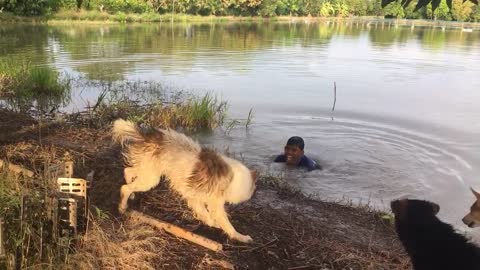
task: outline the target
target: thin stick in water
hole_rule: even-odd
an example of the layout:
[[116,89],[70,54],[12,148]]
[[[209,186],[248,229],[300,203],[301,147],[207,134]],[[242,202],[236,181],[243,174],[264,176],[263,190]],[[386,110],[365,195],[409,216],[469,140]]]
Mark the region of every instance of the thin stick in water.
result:
[[332,109],[332,113],[334,112],[336,103],[336,98],[337,94],[336,87],[336,82],[334,82],[334,101]]

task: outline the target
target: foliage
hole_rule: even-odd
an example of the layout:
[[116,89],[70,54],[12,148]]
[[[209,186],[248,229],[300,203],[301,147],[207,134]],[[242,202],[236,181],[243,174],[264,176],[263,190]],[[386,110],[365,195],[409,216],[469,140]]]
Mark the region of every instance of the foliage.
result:
[[463,2],[463,0],[454,0],[451,12],[452,14],[452,18],[457,21],[467,21],[472,13],[473,9],[473,4],[470,2]]
[[475,22],[480,22],[480,6],[476,6],[474,9],[474,10],[472,14],[472,20]]
[[334,15],[335,11],[335,9],[333,5],[329,2],[324,2],[320,10],[320,16],[324,17],[328,17]]
[[43,15],[48,15],[55,11],[60,7],[61,1],[59,0],[0,0],[0,10],[12,12],[18,15],[34,16]]
[[338,17],[348,17],[349,15],[349,7],[346,3],[342,1],[343,2],[337,2],[334,6],[334,7],[336,11],[335,15]]
[[[417,10],[430,4],[432,5],[432,9],[435,10],[437,9],[441,2],[442,1],[436,0],[419,0],[417,3],[416,8]],[[382,0],[381,5],[382,3],[382,7],[385,7],[392,3],[397,2],[397,0]],[[454,0],[446,0],[446,3],[450,10],[452,10]],[[404,6],[411,2],[411,0],[401,0],[402,7],[403,6]],[[464,1],[469,1],[477,5],[479,4],[478,0],[466,0]]]
[[399,1],[391,3],[385,7],[384,11],[386,16],[390,16],[395,18],[399,18],[400,19],[405,17],[405,15],[403,7],[401,3]]
[[444,20],[448,21],[452,20],[452,18],[451,13],[445,0],[442,0],[438,8],[437,8],[434,12],[431,4],[427,5],[426,9],[427,17],[435,20],[439,19],[440,20]]

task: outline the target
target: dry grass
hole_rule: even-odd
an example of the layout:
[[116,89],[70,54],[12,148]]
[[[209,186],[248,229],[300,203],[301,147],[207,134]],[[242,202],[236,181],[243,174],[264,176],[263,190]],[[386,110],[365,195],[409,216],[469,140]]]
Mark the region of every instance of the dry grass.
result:
[[166,240],[150,227],[139,224],[128,224],[124,226],[119,223],[110,224],[114,219],[111,217],[101,217],[92,215],[90,219],[89,228],[82,240],[77,252],[68,258],[67,263],[62,267],[70,269],[156,269],[153,262],[162,258],[162,254],[166,252],[168,244]]

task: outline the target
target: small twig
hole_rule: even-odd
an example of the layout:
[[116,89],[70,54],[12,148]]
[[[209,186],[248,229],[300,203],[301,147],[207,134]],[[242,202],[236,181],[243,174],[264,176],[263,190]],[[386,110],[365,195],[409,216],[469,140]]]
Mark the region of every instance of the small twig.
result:
[[41,113],[38,120],[38,124],[39,144],[42,145],[42,133],[41,135],[42,131],[41,133],[42,120],[42,116]]
[[5,222],[4,222],[3,218],[0,217],[0,258],[2,258],[6,257],[6,253],[4,244],[5,240],[4,231]]
[[336,86],[336,82],[334,82],[334,101],[332,109],[332,115],[334,111],[335,110],[336,100],[337,95]]
[[308,269],[312,268],[312,265],[303,265],[305,266],[291,267],[287,269],[289,270],[295,270]]
[[251,125],[253,116],[253,106],[249,111],[248,116],[246,122],[246,128],[247,130],[250,125]]
[[43,257],[43,224],[41,221],[40,226],[41,224],[40,231],[40,247],[39,249],[40,259],[44,258]]
[[278,241],[278,238],[276,238],[263,245],[256,247],[246,250],[242,251],[243,252],[251,252],[259,250],[267,247],[272,245]]
[[202,262],[210,266],[218,266],[224,269],[234,270],[235,269],[234,265],[227,261],[213,258],[207,254],[204,258]]

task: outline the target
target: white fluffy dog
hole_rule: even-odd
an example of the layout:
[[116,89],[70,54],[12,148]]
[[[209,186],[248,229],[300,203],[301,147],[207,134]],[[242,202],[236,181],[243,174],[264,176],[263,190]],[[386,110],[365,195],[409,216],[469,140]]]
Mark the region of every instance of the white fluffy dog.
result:
[[225,208],[225,203],[235,204],[249,200],[255,191],[256,185],[256,172],[250,170],[240,162],[227,157],[207,148],[203,148],[189,137],[170,129],[141,128],[128,121],[119,119],[114,122],[113,131],[113,140],[121,143],[124,148],[124,155],[126,162],[124,173],[126,184],[121,187],[121,196],[118,210],[122,213],[126,211],[128,198],[136,192],[144,192],[156,187],[159,183],[162,175],[169,180],[170,186],[184,198],[199,220],[210,226],[219,228],[226,232],[229,237],[244,242],[249,242],[253,239],[249,236],[238,233],[229,221]]

